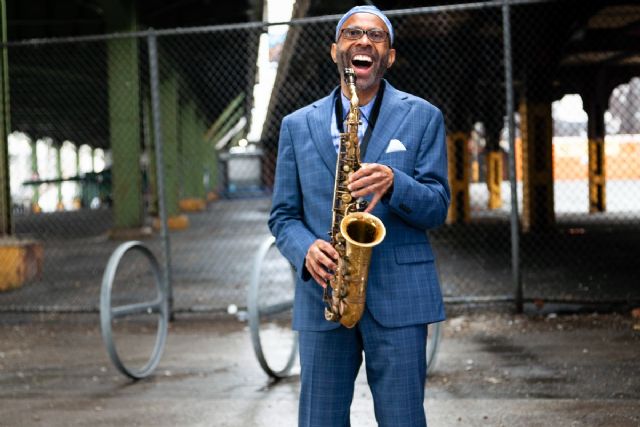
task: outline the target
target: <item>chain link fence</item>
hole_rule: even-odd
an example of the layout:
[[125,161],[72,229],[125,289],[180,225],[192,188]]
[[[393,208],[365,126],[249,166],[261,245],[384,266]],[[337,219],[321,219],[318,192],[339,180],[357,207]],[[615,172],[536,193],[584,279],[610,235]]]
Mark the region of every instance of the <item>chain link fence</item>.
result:
[[[576,302],[629,302],[638,300],[638,269],[634,267],[633,254],[638,252],[640,213],[638,153],[640,138],[638,77],[640,73],[638,57],[621,42],[639,17],[629,6],[612,5],[595,14],[596,5],[575,14],[575,22],[581,22],[581,29],[567,27],[562,15],[566,10],[561,2],[520,5],[513,8],[514,69],[519,71],[521,83],[514,88],[520,99],[516,106],[519,125],[518,151],[521,179],[529,181],[521,193],[543,201],[522,208],[529,221],[523,220],[521,259],[524,294],[528,298]],[[553,40],[550,34],[569,34],[562,43]],[[537,141],[546,138],[553,141],[545,147]],[[532,159],[526,168],[527,157]]]
[[[224,311],[231,303],[243,307],[254,254],[269,233],[267,225],[280,122],[285,115],[331,92],[339,80],[329,53],[338,16],[292,20],[285,35],[262,23],[65,39],[8,43],[12,131],[8,141],[15,236],[35,241],[42,251],[41,271],[20,287],[0,293],[0,311],[97,311],[101,276],[110,254],[122,240],[142,239],[161,260],[168,249],[175,311]],[[396,33],[397,60],[386,77],[397,88],[425,98],[443,110],[447,126],[452,206],[447,224],[431,233],[447,302],[469,304],[486,301],[580,302],[629,304],[640,300],[634,256],[640,249],[640,76],[638,57],[616,58],[631,63],[615,82],[598,73],[598,52],[589,57],[588,43],[557,30],[566,16],[562,2],[519,2],[508,7],[501,2],[392,11],[388,13]],[[624,10],[584,25],[618,30],[628,24],[617,22]],[[168,239],[162,239],[158,217],[163,203],[170,227]],[[509,142],[508,94],[513,94],[515,127]],[[158,60],[158,87],[154,89],[150,77],[150,53]],[[152,91],[157,90],[159,110],[153,111]],[[145,294],[132,279],[129,292]],[[163,177],[164,195],[159,197],[158,175]],[[505,31],[512,45],[505,51]],[[514,84],[504,83],[511,71]]]

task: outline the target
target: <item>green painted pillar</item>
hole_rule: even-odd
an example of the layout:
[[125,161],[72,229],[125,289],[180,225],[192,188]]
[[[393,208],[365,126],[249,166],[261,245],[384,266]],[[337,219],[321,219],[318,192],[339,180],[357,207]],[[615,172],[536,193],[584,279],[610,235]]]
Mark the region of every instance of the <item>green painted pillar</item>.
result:
[[0,0],[0,36],[3,44],[2,53],[0,56],[0,167],[0,237],[6,235],[12,234],[11,208],[9,174],[8,147],[8,136],[10,132],[10,118],[8,56],[7,48],[3,45],[7,42],[7,33],[6,0]]
[[[108,75],[110,134],[110,140],[113,163],[112,170],[112,194],[114,206],[114,229],[138,228],[142,225],[143,217],[140,161],[140,112],[138,50],[138,40],[132,37],[115,39],[107,41],[108,61]],[[126,32],[136,30],[135,2],[131,0],[117,0],[105,3],[105,12],[108,31]]]
[[202,132],[197,119],[196,112],[196,108],[194,102],[189,102],[182,109],[180,114],[181,122],[182,168],[183,173],[182,178],[182,195],[183,199],[200,200],[204,202],[205,196],[204,180],[205,158],[204,142],[202,136]]
[[178,83],[175,74],[162,79],[160,83],[160,103],[162,123],[163,163],[163,171],[165,182],[165,201],[166,213],[169,218],[179,214],[178,195],[179,191],[178,150]]

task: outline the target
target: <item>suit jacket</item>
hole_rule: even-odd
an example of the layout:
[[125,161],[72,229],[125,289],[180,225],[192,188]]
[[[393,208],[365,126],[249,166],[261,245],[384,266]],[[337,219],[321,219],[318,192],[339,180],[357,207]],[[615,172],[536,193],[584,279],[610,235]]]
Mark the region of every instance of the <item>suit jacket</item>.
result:
[[[427,101],[394,88],[387,81],[378,119],[362,162],[386,164],[394,170],[393,193],[377,204],[372,213],[385,223],[386,239],[373,249],[369,271],[366,306],[375,319],[384,326],[393,327],[440,321],[445,317],[438,276],[426,230],[439,226],[445,221],[450,198],[448,182],[444,123],[441,112]],[[341,325],[324,319],[323,290],[311,277],[304,265],[308,248],[318,238],[328,240],[331,226],[334,180],[337,157],[330,133],[331,119],[334,112],[334,93],[285,117],[281,125],[274,189],[269,225],[281,254],[290,261],[297,273],[293,318],[293,328],[297,330],[328,330]],[[395,142],[391,144],[401,150],[387,150],[392,139],[400,141],[405,150]]]

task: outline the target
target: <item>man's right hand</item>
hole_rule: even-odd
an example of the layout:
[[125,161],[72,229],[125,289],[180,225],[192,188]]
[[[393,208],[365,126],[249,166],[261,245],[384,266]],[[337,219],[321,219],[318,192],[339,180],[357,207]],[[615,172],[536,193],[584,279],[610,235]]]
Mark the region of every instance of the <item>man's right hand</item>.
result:
[[319,239],[318,238],[309,248],[305,260],[305,266],[315,281],[323,287],[326,287],[326,283],[333,275],[337,267],[336,261],[337,262],[339,255],[335,249],[329,242]]

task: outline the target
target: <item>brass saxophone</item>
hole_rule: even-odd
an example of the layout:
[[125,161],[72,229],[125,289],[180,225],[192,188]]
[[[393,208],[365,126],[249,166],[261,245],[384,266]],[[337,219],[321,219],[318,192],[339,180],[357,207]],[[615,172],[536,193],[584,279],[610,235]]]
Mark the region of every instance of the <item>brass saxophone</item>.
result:
[[325,318],[330,321],[339,322],[347,328],[354,327],[363,315],[365,303],[368,272],[372,248],[377,245],[384,239],[386,231],[382,221],[373,215],[363,212],[367,204],[365,200],[354,200],[347,188],[349,177],[360,168],[360,150],[358,136],[358,128],[360,120],[359,102],[355,85],[356,77],[353,69],[345,68],[344,77],[350,92],[350,108],[346,121],[346,131],[340,134],[340,142],[336,167],[332,215],[331,243],[339,255],[336,272],[324,290]]

